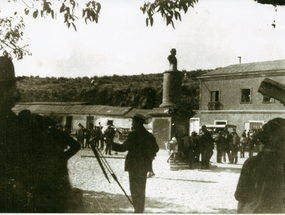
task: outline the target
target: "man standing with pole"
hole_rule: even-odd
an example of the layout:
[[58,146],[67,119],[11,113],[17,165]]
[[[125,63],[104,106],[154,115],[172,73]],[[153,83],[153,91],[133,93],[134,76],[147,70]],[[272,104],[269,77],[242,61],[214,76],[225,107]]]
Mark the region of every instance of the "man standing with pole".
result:
[[145,129],[143,125],[145,123],[145,117],[139,114],[135,114],[133,118],[132,125],[133,130],[128,136],[126,140],[123,144],[114,143],[112,144],[113,150],[121,152],[128,151],[125,162],[125,171],[129,171],[129,176],[130,190],[135,210],[135,213],[141,213],[144,211],[145,197],[145,193],[147,174],[152,168],[152,161],[156,154],[159,150],[157,143],[154,136]]

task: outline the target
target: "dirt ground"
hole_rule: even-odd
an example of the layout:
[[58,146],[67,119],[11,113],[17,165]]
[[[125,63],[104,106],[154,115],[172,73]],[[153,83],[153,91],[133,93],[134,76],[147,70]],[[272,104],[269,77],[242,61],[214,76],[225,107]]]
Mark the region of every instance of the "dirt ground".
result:
[[[223,214],[236,213],[237,203],[234,197],[234,194],[239,177],[241,168],[244,161],[249,157],[246,152],[246,158],[239,159],[238,164],[216,163],[216,151],[212,157],[210,169],[206,170],[197,168],[192,170],[188,169],[177,169],[173,170],[172,166],[167,161],[169,155],[167,150],[160,150],[153,164],[155,176],[147,180],[145,209],[145,213],[194,213],[198,214],[205,213],[214,213]],[[70,159],[68,164],[70,179],[73,187],[78,188],[83,191],[83,204],[77,209],[76,213],[133,213],[134,209],[118,184],[108,172],[110,183],[106,179],[91,149],[83,149]],[[126,192],[129,197],[130,195],[128,177],[128,173],[124,171],[124,160],[126,153],[120,153],[117,155],[112,155],[105,158],[123,188]]]

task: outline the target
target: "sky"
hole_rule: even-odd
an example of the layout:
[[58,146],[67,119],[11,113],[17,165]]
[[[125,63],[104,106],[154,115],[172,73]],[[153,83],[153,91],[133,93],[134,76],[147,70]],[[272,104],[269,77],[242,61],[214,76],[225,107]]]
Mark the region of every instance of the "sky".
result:
[[[175,29],[165,23],[159,14],[156,13],[153,27],[146,27],[145,20],[146,16],[141,12],[140,8],[143,4],[144,0],[98,0],[102,7],[98,24],[93,23],[85,24],[84,20],[76,20],[77,33],[72,28],[68,29],[59,16],[55,21],[50,18],[40,19],[34,19],[30,16],[24,16],[26,25],[24,42],[29,43],[29,50],[33,56],[28,56],[21,60],[13,60],[15,67],[16,76],[65,77],[83,77],[122,75],[135,75],[155,73],[162,73],[170,68],[167,57],[173,47],[177,50],[178,69],[189,71],[200,69],[213,69],[239,63],[239,56],[241,56],[241,62],[245,63],[285,59],[285,9],[279,6],[275,8],[271,5],[258,4],[253,0],[201,0],[185,14],[181,10],[182,22],[175,21]],[[1,15],[11,13],[16,10],[22,12],[25,7],[21,1],[14,3],[7,0],[0,3]],[[276,29],[271,25],[275,19]],[[87,1],[79,0],[80,4]]]

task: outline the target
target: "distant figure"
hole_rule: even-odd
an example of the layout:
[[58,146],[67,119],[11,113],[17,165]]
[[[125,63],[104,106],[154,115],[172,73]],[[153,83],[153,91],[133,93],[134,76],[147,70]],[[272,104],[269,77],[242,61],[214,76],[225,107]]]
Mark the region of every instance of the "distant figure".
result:
[[206,125],[203,125],[202,128],[201,142],[202,148],[202,162],[201,169],[209,169],[210,167],[209,162],[210,164],[210,159],[213,154],[213,147],[214,149],[213,140],[211,134],[207,129]]
[[245,158],[245,153],[248,140],[246,133],[246,131],[245,129],[241,135],[240,144],[240,158]]
[[198,135],[196,131],[194,131],[191,133],[191,137],[193,141],[194,147],[194,162],[200,162],[200,154],[202,153],[200,137],[202,136]]
[[229,163],[231,161],[231,157],[230,144],[231,141],[228,129],[226,126],[223,131],[221,133],[221,143],[223,150],[223,162],[226,163],[226,158],[228,154]]
[[183,153],[186,157],[188,160],[189,164],[189,168],[191,169],[193,168],[194,158],[194,143],[192,137],[187,134],[184,134],[183,138],[182,136],[182,139]]
[[174,135],[169,142],[169,146],[170,156],[167,161],[167,162],[172,158],[175,163],[176,157],[176,153],[177,155],[179,151],[178,148],[178,142],[176,137]]
[[168,58],[169,64],[169,69],[172,70],[177,70],[177,58],[175,57],[176,53],[176,49],[172,48],[174,49],[171,49],[170,53],[172,53],[168,56],[167,60]]
[[84,126],[80,123],[78,125],[79,128],[76,132],[76,137],[77,141],[81,146],[82,150],[84,147],[84,137],[85,139],[84,134],[84,130],[85,130]]
[[216,145],[217,153],[217,163],[222,163],[223,150],[222,143],[222,134],[221,136],[222,131],[219,131],[217,136],[214,141],[215,141]]
[[235,197],[238,202],[237,212],[240,213],[259,213],[257,214],[266,213],[270,214],[277,213],[285,214],[284,201],[285,194],[284,189],[284,172],[285,150],[285,119],[281,118],[276,118],[269,121],[263,126],[263,130],[258,135],[259,140],[264,144],[263,150],[255,156],[248,158],[243,165],[235,193]]
[[249,157],[252,157],[254,152],[255,145],[257,144],[257,137],[255,129],[253,132],[252,129],[249,133],[248,143],[249,151]]
[[99,141],[101,137],[101,131],[99,127],[98,126],[94,126],[92,130],[91,129],[91,134],[90,143],[94,145],[94,146],[99,148]]
[[98,126],[100,134],[100,147],[99,147],[102,152],[104,149],[104,144],[105,146],[104,140],[104,136],[102,132],[103,127],[99,121]]
[[108,120],[107,123],[107,127],[105,131],[104,132],[106,147],[105,152],[106,156],[107,154],[112,155],[111,150],[112,152],[112,144],[114,140],[115,134],[116,133],[115,128],[113,124],[113,121],[112,120]]
[[237,164],[238,160],[238,153],[240,142],[240,138],[237,133],[235,128],[233,128],[233,132],[230,134],[231,138],[230,149],[231,147],[231,158],[230,163]]
[[84,135],[85,141],[85,148],[90,148],[90,144],[91,132],[93,128],[93,123],[90,123],[89,128],[85,129]]

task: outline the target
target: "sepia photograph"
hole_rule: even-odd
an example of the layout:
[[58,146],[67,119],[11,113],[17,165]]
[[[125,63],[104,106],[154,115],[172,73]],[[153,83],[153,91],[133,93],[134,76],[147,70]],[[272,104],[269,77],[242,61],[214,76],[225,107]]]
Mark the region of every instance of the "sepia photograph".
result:
[[1,0],[0,7],[0,213],[95,213],[200,214],[285,213],[285,41],[285,0],[49,0]]

